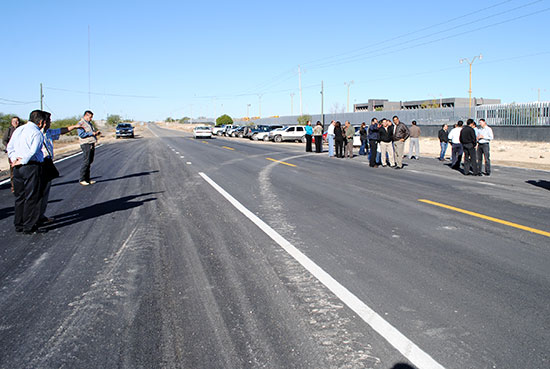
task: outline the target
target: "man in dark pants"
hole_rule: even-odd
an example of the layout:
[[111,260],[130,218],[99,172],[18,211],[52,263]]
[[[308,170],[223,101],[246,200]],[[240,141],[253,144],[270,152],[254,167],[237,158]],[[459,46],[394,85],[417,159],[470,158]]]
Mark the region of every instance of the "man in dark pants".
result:
[[380,126],[376,118],[372,118],[371,123],[368,129],[369,151],[369,167],[378,167],[378,164],[376,162],[377,153],[379,137],[379,132]]
[[474,177],[475,176],[481,176],[480,172],[478,168],[477,161],[476,150],[477,140],[476,133],[474,129],[476,125],[473,119],[468,119],[466,128],[465,126],[460,133],[460,141],[463,147],[464,153],[464,175],[470,175],[470,167],[472,167]]
[[13,174],[13,180],[15,199],[15,210],[14,223],[16,232],[22,232],[26,234],[32,234],[38,232],[38,224],[40,213],[41,187],[41,170],[43,159],[42,149],[44,142],[44,138],[40,129],[44,127],[47,117],[44,111],[34,110],[30,115],[28,123],[16,129],[13,134],[8,145],[7,149],[11,164],[14,169]]
[[491,171],[490,160],[490,142],[493,140],[494,136],[492,129],[489,127],[484,119],[480,119],[479,122],[481,127],[479,128],[477,133],[478,145],[477,153],[478,163],[477,163],[480,173],[482,169],[483,159],[485,157],[485,170],[484,174],[489,176]]
[[463,121],[460,120],[450,132],[448,135],[448,139],[452,146],[452,151],[451,168],[456,170],[460,170],[460,165],[462,160],[463,150],[462,144],[460,142],[460,134],[463,128]]
[[97,141],[97,137],[101,133],[95,129],[91,122],[93,115],[92,111],[87,110],[78,124],[78,132],[80,144],[83,154],[83,162],[80,173],[80,184],[84,186],[96,183],[92,181],[90,175],[90,167],[94,159],[95,149],[95,145]]

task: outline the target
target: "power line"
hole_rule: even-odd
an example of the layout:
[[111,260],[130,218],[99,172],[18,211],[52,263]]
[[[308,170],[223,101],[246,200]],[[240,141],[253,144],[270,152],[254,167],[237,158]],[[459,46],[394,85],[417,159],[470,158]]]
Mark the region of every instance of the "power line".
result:
[[356,49],[345,52],[331,56],[329,56],[312,61],[304,63],[302,65],[307,65],[319,62],[320,61],[326,60],[353,53],[386,43],[408,36],[415,34],[450,23],[463,18],[491,9],[513,1],[514,0],[507,0],[496,4],[467,13],[460,16],[449,19],[445,21],[428,26],[411,32],[404,33],[388,39],[380,41],[371,45]]
[[34,104],[39,102],[39,100],[31,101],[22,101],[0,98],[0,104],[5,105],[25,105]]
[[[434,33],[381,48],[372,50],[337,60],[322,63],[309,67],[313,69],[318,69],[340,65],[362,60],[370,59],[404,50],[418,47],[459,36],[502,24],[550,10],[549,8],[545,9],[492,24],[482,26],[475,29],[465,31],[455,34],[418,44],[381,54],[379,52],[411,43],[412,42],[439,35],[446,32],[480,22],[480,20],[475,20]],[[508,13],[533,5],[542,1],[543,0],[538,0],[498,13],[484,17],[483,20],[496,17]],[[363,56],[369,54],[368,58]],[[374,53],[378,53],[375,55],[371,55]]]
[[136,95],[127,95],[119,94],[105,93],[91,92],[74,90],[68,89],[49,87],[46,86],[45,89],[56,91],[68,92],[82,94],[88,94],[102,96],[120,97],[135,98],[149,98],[153,99],[160,98],[156,96]]

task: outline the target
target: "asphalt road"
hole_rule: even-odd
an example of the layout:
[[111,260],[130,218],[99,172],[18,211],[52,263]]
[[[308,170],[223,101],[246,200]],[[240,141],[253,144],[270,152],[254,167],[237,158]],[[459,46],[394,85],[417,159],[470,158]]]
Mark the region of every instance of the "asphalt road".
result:
[[[91,174],[98,183],[84,188],[77,183],[80,156],[58,163],[62,177],[53,182],[48,214],[57,218],[45,234],[26,236],[13,231],[13,198],[7,185],[0,187],[0,368],[78,367],[291,368],[389,368],[411,357],[400,353],[380,334],[206,181],[204,174],[284,238],[433,359],[447,368],[549,368],[550,318],[550,238],[544,232],[550,232],[550,172],[497,167],[491,177],[465,177],[429,157],[410,162],[404,170],[367,167],[365,158],[330,159],[324,154],[305,154],[302,145],[266,144],[234,139],[195,140],[182,133],[151,126],[151,133],[134,140],[124,140],[98,148]],[[423,199],[455,208],[451,209],[418,200]]]

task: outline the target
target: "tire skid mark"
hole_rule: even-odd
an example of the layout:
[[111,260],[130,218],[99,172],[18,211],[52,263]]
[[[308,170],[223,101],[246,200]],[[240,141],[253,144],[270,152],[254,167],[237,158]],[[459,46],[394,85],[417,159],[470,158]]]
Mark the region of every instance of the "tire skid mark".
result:
[[[134,318],[138,305],[135,297],[137,288],[136,282],[140,269],[140,257],[149,246],[148,239],[155,233],[146,228],[136,224],[122,245],[109,257],[104,259],[105,265],[97,274],[87,291],[68,304],[70,311],[53,334],[42,346],[41,350],[24,361],[29,362],[31,367],[48,367],[52,366],[61,367],[78,367],[79,361],[84,359],[90,348],[86,347],[82,342],[94,342],[100,346],[99,350],[107,350],[105,342],[101,343],[107,336],[104,331],[122,331]],[[119,363],[119,357],[110,357],[97,357],[98,365],[109,363]],[[82,350],[87,351],[83,356]]]
[[[360,331],[348,329],[354,325],[348,315],[340,313],[344,307],[343,303],[295,260],[288,255],[281,247],[275,250],[284,265],[275,266],[288,288],[293,291],[310,318],[309,323],[319,344],[324,347],[328,357],[328,361],[331,366],[341,368],[375,368],[381,363],[381,359],[373,355],[371,344],[365,344],[365,337]],[[287,221],[284,206],[277,198],[271,184],[270,176],[272,171],[279,163],[275,162],[266,166],[259,174],[260,193],[263,193],[261,207],[264,219],[278,232],[296,247],[301,248],[304,244],[297,235],[295,225]],[[306,156],[303,154],[280,159],[285,161]]]

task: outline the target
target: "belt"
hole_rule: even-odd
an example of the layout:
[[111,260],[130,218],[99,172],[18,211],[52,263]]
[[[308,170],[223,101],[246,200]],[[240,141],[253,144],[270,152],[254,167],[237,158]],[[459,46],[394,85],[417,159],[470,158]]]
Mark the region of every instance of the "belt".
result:
[[22,164],[14,166],[14,168],[18,168],[28,165],[40,165],[43,163],[36,161],[30,161],[26,164]]

